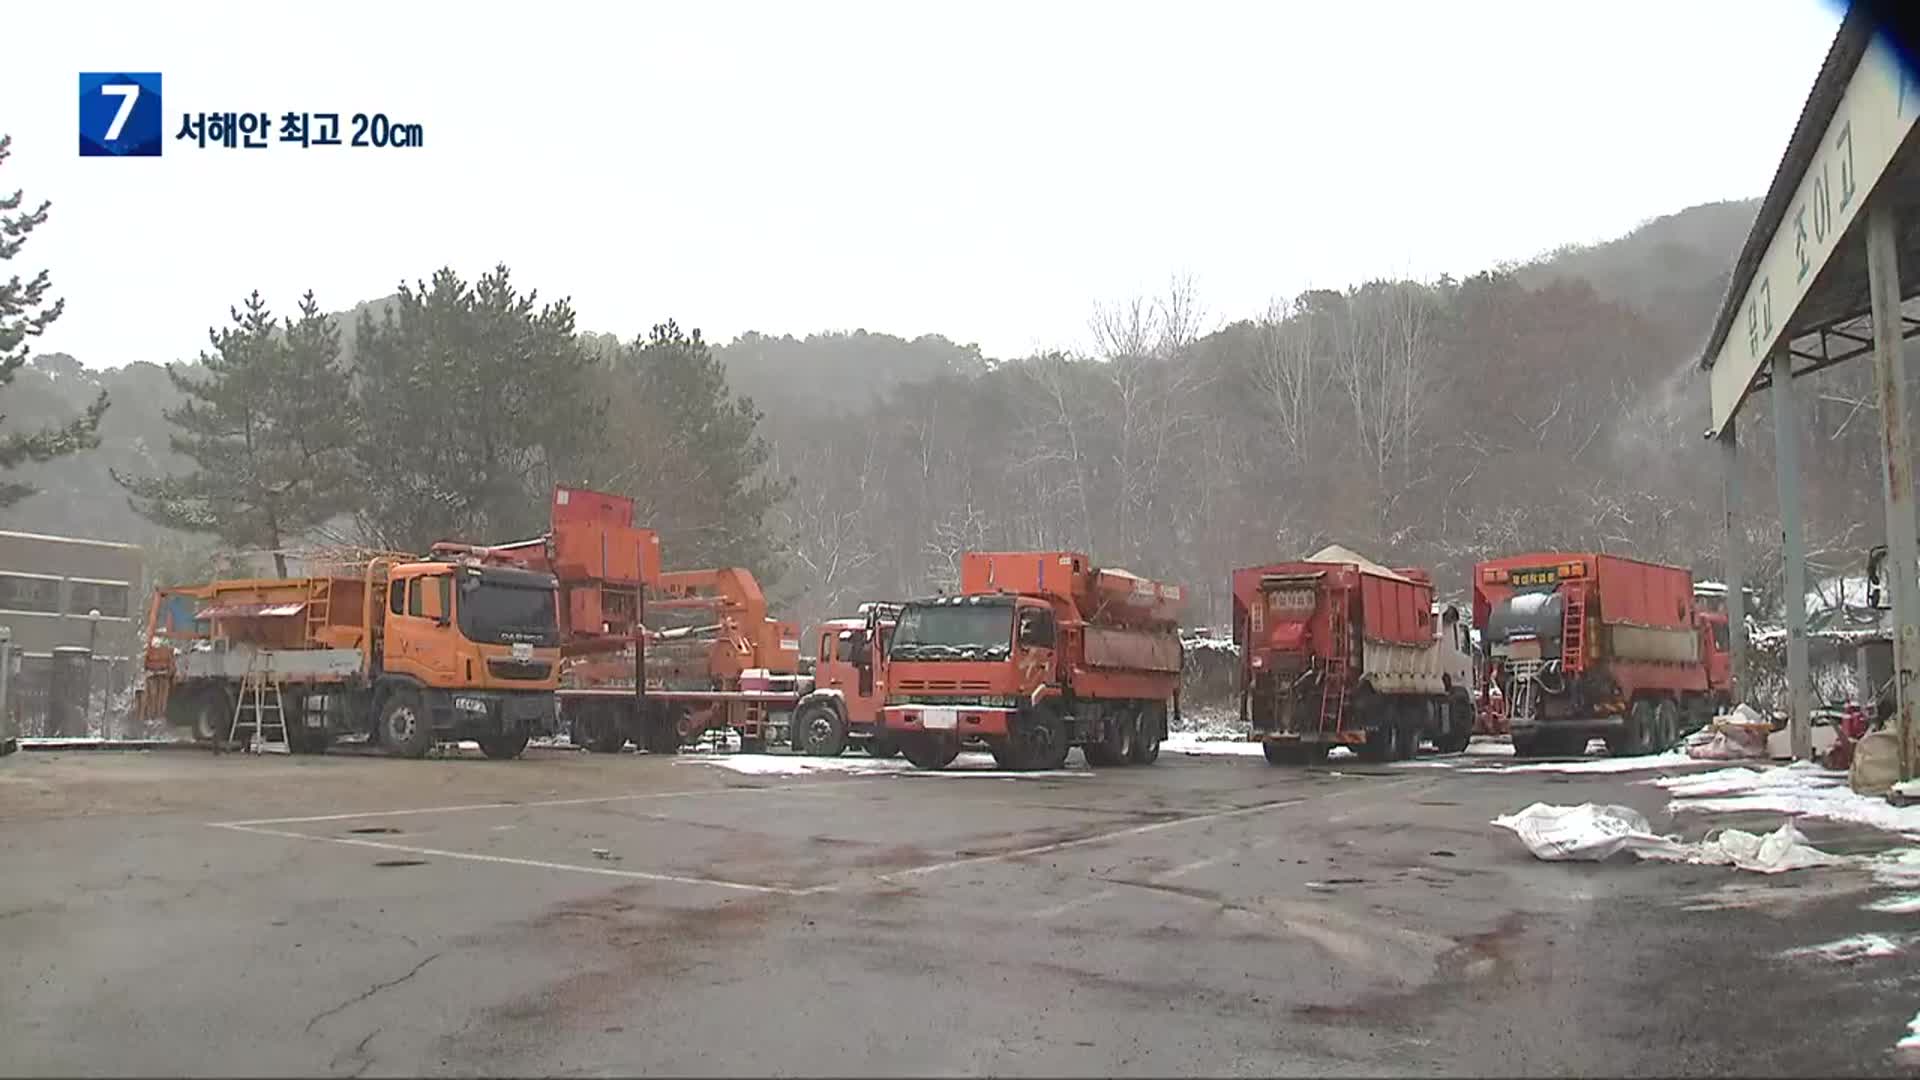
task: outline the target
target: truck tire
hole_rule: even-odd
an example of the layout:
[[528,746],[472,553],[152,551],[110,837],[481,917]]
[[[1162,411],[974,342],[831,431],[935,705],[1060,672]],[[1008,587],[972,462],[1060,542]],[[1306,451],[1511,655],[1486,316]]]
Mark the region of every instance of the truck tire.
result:
[[847,742],[847,724],[837,708],[829,702],[817,701],[804,707],[797,713],[793,722],[795,749],[811,756],[832,758],[840,756],[844,752]]
[[1641,697],[1633,700],[1627,713],[1624,728],[1606,739],[1609,756],[1621,757],[1646,755],[1657,740],[1655,705],[1649,698]]
[[287,727],[287,746],[290,754],[324,754],[332,742],[331,732],[324,728],[310,729],[290,720]]
[[1394,737],[1392,760],[1410,760],[1416,756],[1424,725],[1425,705],[1421,702],[1404,702],[1395,710]]
[[1543,749],[1540,738],[1536,736],[1515,736],[1511,739],[1515,758],[1533,758],[1541,755]]
[[226,689],[220,686],[207,686],[193,693],[191,702],[188,708],[196,741],[218,744],[227,742],[234,715],[233,703]]
[[1014,767],[1023,771],[1043,771],[1059,769],[1065,764],[1069,751],[1068,732],[1064,717],[1049,704],[1027,709],[1016,719],[1009,736],[1010,752],[1016,763]]
[[886,759],[898,756],[901,750],[899,741],[891,735],[875,734],[862,741],[862,748],[866,754],[877,759]]
[[1651,751],[1657,753],[1666,751],[1679,742],[1681,735],[1681,717],[1679,707],[1671,697],[1662,699],[1655,705],[1655,719],[1656,745],[1651,747]]
[[396,690],[388,694],[381,710],[380,727],[381,740],[391,753],[410,759],[422,758],[432,749],[435,739],[431,718],[418,695],[406,690]]
[[651,711],[642,719],[643,731],[642,748],[649,753],[665,755],[677,754],[681,747],[677,710],[662,707]]
[[513,732],[494,735],[478,739],[480,747],[487,758],[498,760],[511,760],[521,756],[529,742],[530,734],[527,729],[521,728]]
[[921,734],[913,734],[901,737],[900,743],[902,753],[916,768],[935,771],[944,769],[953,762],[961,750],[958,738]]
[[1281,766],[1304,765],[1309,758],[1305,745],[1298,743],[1285,743],[1265,740],[1262,745],[1266,761],[1271,765]]
[[578,747],[583,747],[594,753],[608,754],[620,752],[628,741],[621,727],[617,706],[609,706],[604,703],[590,703],[574,708],[569,719],[569,742]]
[[1090,741],[1083,746],[1083,753],[1089,765],[1097,767],[1111,767],[1130,764],[1136,736],[1135,731],[1138,721],[1138,712],[1109,709],[1103,717],[1102,738],[1096,742]]
[[1365,741],[1356,751],[1363,762],[1378,763],[1393,759],[1396,747],[1396,725],[1391,716],[1378,716],[1366,730]]
[[1160,752],[1162,739],[1161,732],[1165,712],[1158,706],[1143,709],[1139,715],[1130,755],[1131,763],[1138,765],[1150,765],[1156,762]]
[[1456,695],[1447,699],[1438,706],[1445,721],[1442,727],[1442,733],[1436,740],[1436,750],[1443,754],[1455,754],[1463,752],[1471,742],[1474,723],[1473,707],[1464,696]]

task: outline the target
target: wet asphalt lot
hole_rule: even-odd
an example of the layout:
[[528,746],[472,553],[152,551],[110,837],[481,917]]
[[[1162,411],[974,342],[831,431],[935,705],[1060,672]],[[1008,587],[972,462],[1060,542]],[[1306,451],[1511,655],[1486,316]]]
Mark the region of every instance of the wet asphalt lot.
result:
[[[1775,820],[1671,819],[1646,774],[1469,773],[1489,760],[1280,770],[1255,757],[1167,756],[1148,767],[1008,777],[985,762],[937,776],[848,756],[849,771],[748,776],[700,759],[532,750],[522,762],[210,756],[194,752],[14,754],[0,769],[0,1073],[174,1075],[954,1075],[1899,1074],[1891,1049],[1920,1005],[1920,968],[1909,955],[1844,962],[1783,957],[1783,951],[1872,929],[1902,942],[1920,930],[1920,917],[1862,910],[1884,892],[1854,869],[1761,877],[1709,866],[1539,863],[1487,820],[1535,801],[1633,804],[1663,829],[1698,835],[1711,823],[1771,828]],[[1879,835],[1807,824],[1817,844],[1862,850]]]

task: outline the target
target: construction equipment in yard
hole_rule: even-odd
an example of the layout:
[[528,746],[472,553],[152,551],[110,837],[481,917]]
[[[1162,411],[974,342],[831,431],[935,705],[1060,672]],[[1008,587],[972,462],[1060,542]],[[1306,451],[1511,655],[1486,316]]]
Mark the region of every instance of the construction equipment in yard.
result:
[[984,746],[1004,769],[1058,769],[1076,745],[1096,767],[1153,763],[1167,732],[1170,709],[1177,716],[1181,650],[1177,618],[1183,599],[1179,586],[1157,584],[1123,570],[1098,568],[1081,552],[968,552],[962,559],[959,594],[915,600],[901,608],[888,653],[884,729],[917,768],[943,769],[968,745]]
[[1487,653],[1481,684],[1482,698],[1503,710],[1517,756],[1581,753],[1591,737],[1604,738],[1611,755],[1636,755],[1661,752],[1732,705],[1733,689],[1726,613],[1699,609],[1689,570],[1603,554],[1531,553],[1481,562],[1475,569],[1473,619]]
[[1331,546],[1303,560],[1240,569],[1233,572],[1234,635],[1242,656],[1240,715],[1271,764],[1299,764],[1324,760],[1334,747],[1346,745],[1370,761],[1413,757],[1423,738],[1446,754],[1464,750],[1473,733],[1472,650],[1465,623],[1457,609],[1434,605],[1430,575],[1418,569],[1389,569],[1344,548]]
[[[156,590],[149,605],[140,715],[190,729],[203,741],[226,744],[245,728],[251,737],[278,734],[292,753],[320,753],[342,734],[362,734],[400,756],[422,757],[438,742],[475,739],[490,758],[517,758],[533,733],[552,730],[560,653],[553,577],[468,551],[428,556],[378,555],[326,568],[311,577],[230,579]],[[261,679],[270,680],[281,708],[275,725]]]
[[672,753],[712,732],[736,732],[746,752],[790,744],[817,753],[838,753],[845,743],[831,738],[812,742],[796,737],[793,723],[797,708],[814,688],[814,680],[800,672],[800,636],[794,624],[770,617],[764,596],[752,573],[740,567],[663,572],[657,533],[634,524],[634,501],[623,496],[565,487],[553,492],[549,530],[542,538],[471,551],[554,574],[558,586],[563,674],[557,696],[561,724],[575,744],[602,753],[618,752],[631,743],[651,753]]

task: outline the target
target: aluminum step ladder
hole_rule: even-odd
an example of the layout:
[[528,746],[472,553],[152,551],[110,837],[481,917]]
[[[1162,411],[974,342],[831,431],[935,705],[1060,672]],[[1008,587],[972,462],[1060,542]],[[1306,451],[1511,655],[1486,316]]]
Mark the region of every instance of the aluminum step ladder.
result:
[[230,745],[237,742],[236,736],[245,716],[251,712],[251,734],[245,750],[255,753],[267,753],[268,733],[278,732],[283,753],[291,750],[279,680],[256,653],[244,674],[226,742]]

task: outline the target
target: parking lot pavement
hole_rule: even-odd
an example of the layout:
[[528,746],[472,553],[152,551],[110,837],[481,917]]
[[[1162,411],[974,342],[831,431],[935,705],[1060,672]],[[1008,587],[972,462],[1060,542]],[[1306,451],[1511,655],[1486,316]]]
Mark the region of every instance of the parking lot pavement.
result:
[[[1695,815],[1670,823],[1664,794],[1630,773],[1479,772],[1485,757],[1401,766],[1275,769],[1256,758],[1165,756],[1157,767],[1010,777],[984,768],[937,776],[865,763],[817,775],[753,775],[710,760],[539,752],[519,762],[62,754],[0,761],[0,1073],[25,1074],[1037,1074],[1847,1074],[1886,1072],[1920,996],[1909,953],[1916,915],[1872,910],[1888,898],[1864,870],[1807,871],[1771,879],[1710,866],[1539,863],[1487,820],[1531,802],[1624,802],[1693,835],[1714,823]],[[1888,948],[1813,950],[1869,932]],[[1809,830],[1825,843],[1871,843],[1836,827]]]

